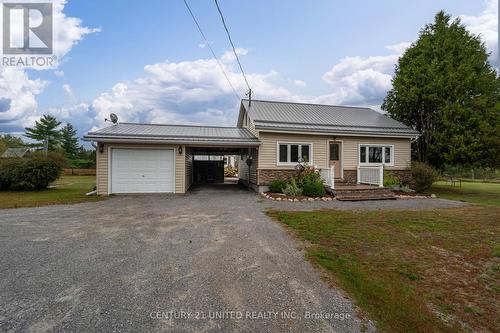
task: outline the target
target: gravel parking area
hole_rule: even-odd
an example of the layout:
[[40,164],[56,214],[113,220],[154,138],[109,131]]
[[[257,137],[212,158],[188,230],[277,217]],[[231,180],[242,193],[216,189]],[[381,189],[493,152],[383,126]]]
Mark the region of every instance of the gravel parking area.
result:
[[[351,301],[322,282],[320,276],[304,259],[303,254],[281,227],[266,216],[256,194],[230,186],[223,189],[201,189],[184,196],[154,195],[116,197],[95,203],[0,211],[0,263],[2,278],[0,282],[0,331],[111,331],[242,332],[356,332],[367,326],[370,331],[373,326],[360,320]],[[306,318],[308,313],[319,318]]]
[[278,203],[265,200],[258,195],[232,186],[196,189],[186,196],[153,195],[135,196],[117,196],[101,202],[36,208],[0,210],[0,266],[2,278],[0,282],[0,331],[134,331],[219,332],[345,332],[374,331],[372,323],[359,319],[354,304],[339,291],[326,285],[316,270],[304,259],[303,254],[278,223],[271,221],[263,211],[268,208],[289,209],[306,209],[331,208],[339,209],[390,208],[426,208],[437,205],[454,206],[452,202],[438,200],[355,203],[336,202],[300,203]]

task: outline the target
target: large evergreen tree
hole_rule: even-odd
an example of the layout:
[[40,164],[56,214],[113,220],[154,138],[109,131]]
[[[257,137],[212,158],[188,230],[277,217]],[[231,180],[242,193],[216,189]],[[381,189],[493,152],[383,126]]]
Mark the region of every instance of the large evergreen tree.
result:
[[78,139],[76,135],[77,133],[73,126],[69,122],[61,129],[61,140],[62,146],[68,158],[72,159],[76,158],[79,151]]
[[497,73],[488,62],[488,54],[480,38],[469,33],[459,19],[450,20],[450,16],[441,11],[436,14],[434,23],[426,25],[421,31],[418,40],[409,47],[399,60],[393,80],[393,88],[388,93],[382,106],[392,117],[416,129],[422,134],[416,143],[415,149],[418,159],[438,167],[446,164],[476,166],[498,166],[500,154],[500,81]]
[[43,146],[45,141],[48,140],[48,150],[54,150],[60,145],[61,141],[61,133],[58,127],[62,124],[55,117],[48,115],[43,115],[40,120],[35,122],[35,126],[32,128],[25,128],[25,136],[34,140],[39,141],[38,146]]

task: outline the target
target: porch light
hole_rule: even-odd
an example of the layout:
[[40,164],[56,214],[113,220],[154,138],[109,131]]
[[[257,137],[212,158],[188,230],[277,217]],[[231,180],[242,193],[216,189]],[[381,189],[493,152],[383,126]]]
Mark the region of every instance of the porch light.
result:
[[98,148],[100,153],[103,153],[104,151],[104,145],[103,143],[99,143]]
[[183,146],[178,146],[178,154],[181,155],[182,155],[183,150],[182,147]]

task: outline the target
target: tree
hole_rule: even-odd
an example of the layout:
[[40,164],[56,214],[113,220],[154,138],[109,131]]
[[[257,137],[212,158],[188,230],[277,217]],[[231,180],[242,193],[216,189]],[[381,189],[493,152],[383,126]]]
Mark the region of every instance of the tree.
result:
[[400,58],[396,67],[395,75],[392,81],[393,87],[388,93],[382,106],[392,117],[416,129],[422,134],[417,141],[415,148],[419,160],[441,168],[445,164],[476,166],[498,166],[500,153],[500,82],[497,72],[489,65],[486,49],[479,37],[469,33],[459,19],[450,22],[450,16],[441,11],[436,14],[434,23],[426,25],[420,32],[418,40],[411,45]]
[[79,151],[78,139],[76,135],[77,133],[73,126],[69,122],[61,129],[61,139],[62,147],[65,151],[66,155],[69,159],[75,159]]
[[61,141],[61,133],[58,128],[62,124],[55,117],[48,115],[43,115],[40,120],[35,122],[34,128],[25,128],[25,136],[40,142],[37,146],[43,146],[45,141],[48,140],[48,150],[53,151],[60,145]]

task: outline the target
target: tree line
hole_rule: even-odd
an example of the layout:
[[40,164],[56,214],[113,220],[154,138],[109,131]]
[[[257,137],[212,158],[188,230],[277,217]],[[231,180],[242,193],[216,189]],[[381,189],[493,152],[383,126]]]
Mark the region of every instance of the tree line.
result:
[[26,143],[21,138],[8,134],[0,136],[0,155],[8,148],[12,148],[29,147],[38,150],[45,150],[53,152],[57,152],[63,154],[68,160],[70,167],[79,168],[90,168],[95,167],[95,149],[87,149],[79,143],[76,130],[72,124],[67,123],[62,127],[62,122],[50,115],[43,115],[40,119],[36,121],[34,126],[25,128],[25,136],[33,140],[35,143]]

